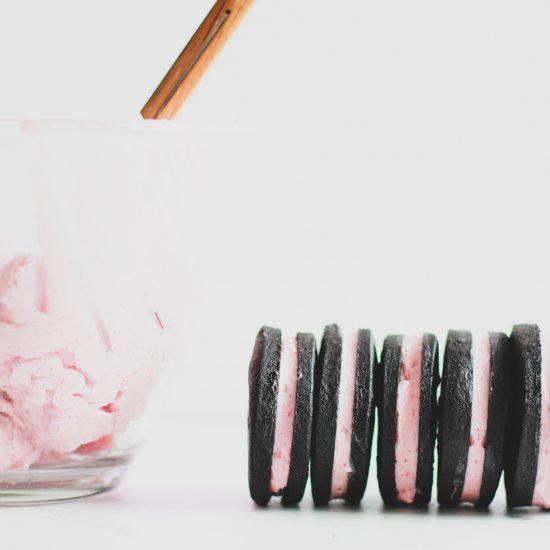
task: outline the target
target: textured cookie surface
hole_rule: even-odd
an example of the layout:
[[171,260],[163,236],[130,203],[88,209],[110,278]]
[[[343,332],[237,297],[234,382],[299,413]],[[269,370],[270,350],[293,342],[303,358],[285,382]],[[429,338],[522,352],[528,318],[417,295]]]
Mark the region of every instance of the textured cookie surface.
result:
[[264,505],[268,503],[271,497],[270,485],[273,449],[275,436],[275,423],[281,350],[281,330],[264,326],[258,333],[249,370],[249,488],[252,499],[260,505]]
[[342,339],[337,325],[330,325],[325,328],[315,369],[314,382],[314,405],[312,443],[311,469],[312,492],[315,503],[321,505],[328,503],[331,497],[332,472],[333,468],[336,433],[342,347]]
[[470,439],[470,432],[472,408],[472,395],[473,377],[471,352],[472,344],[472,337],[470,333],[465,331],[449,331],[445,348],[441,393],[439,405],[438,462],[438,503],[445,505],[454,505],[459,503],[465,478]]
[[513,329],[510,341],[512,360],[511,385],[512,387],[505,460],[505,481],[508,506],[528,506],[532,504],[537,472],[540,428],[541,420],[541,352],[540,331],[536,325],[517,325]]
[[439,364],[439,346],[436,337],[432,334],[423,334],[422,369],[420,405],[419,450],[418,461],[415,504],[423,506],[428,504],[431,499],[434,469],[434,457],[437,426],[437,391],[440,383]]
[[357,367],[356,374],[355,397],[352,429],[351,462],[353,469],[349,479],[346,501],[350,503],[358,503],[363,497],[366,487],[368,478],[371,454],[375,412],[374,403],[374,370],[376,362],[376,350],[371,331],[361,329],[358,333]]
[[488,420],[485,444],[485,458],[482,483],[479,499],[477,503],[480,506],[488,506],[493,500],[500,481],[504,465],[504,459],[506,432],[508,427],[508,418],[510,399],[510,379],[511,363],[509,339],[507,335],[500,333],[490,333],[490,356],[491,370],[489,384]]

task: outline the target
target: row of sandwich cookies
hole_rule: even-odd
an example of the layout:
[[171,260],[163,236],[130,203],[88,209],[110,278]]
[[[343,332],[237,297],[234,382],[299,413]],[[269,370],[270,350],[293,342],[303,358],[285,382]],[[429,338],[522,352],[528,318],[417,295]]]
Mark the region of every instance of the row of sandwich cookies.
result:
[[550,449],[550,398],[544,390],[550,382],[543,335],[536,325],[515,326],[510,337],[502,333],[450,331],[446,341],[439,401],[436,394],[440,385],[438,340],[431,334],[386,337],[379,362],[372,334],[368,329],[343,334],[337,325],[326,326],[318,353],[313,335],[302,333],[283,338],[281,330],[265,327],[258,333],[249,372],[250,403],[249,414],[249,485],[252,498],[263,506],[274,496],[281,496],[284,504],[296,504],[302,499],[311,467],[312,494],[316,505],[326,504],[332,499],[343,499],[350,503],[359,503],[365,491],[369,471],[375,415],[378,419],[377,475],[380,492],[385,504],[428,505],[432,493],[435,438],[438,451],[438,503],[449,506],[465,502],[488,507],[494,496],[504,468],[508,505],[550,507]]

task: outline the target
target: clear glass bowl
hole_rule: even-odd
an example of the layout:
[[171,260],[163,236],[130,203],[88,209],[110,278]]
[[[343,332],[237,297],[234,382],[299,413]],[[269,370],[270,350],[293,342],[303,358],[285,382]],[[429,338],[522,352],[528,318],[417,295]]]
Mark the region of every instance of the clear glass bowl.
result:
[[85,496],[110,489],[119,483],[142,437],[142,415],[165,359],[169,335],[162,309],[163,272],[166,268],[168,221],[163,218],[164,189],[175,180],[164,156],[173,137],[163,124],[124,124],[0,122],[0,185],[2,205],[0,251],[0,504],[37,502]]

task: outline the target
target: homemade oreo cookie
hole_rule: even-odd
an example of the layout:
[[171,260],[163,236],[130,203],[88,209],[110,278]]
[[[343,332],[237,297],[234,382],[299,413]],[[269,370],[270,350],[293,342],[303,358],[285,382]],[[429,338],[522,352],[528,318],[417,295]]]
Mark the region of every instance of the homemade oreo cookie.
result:
[[438,502],[443,505],[450,506],[463,502],[469,502],[481,507],[488,506],[493,499],[502,473],[504,456],[504,448],[509,400],[510,365],[509,338],[503,333],[472,333],[464,331],[449,331],[444,358],[442,388],[439,407],[438,454]]
[[249,487],[252,500],[261,505],[266,505],[272,496],[282,496],[283,504],[295,504],[301,501],[308,478],[310,450],[313,397],[313,372],[316,356],[315,338],[310,334],[298,333],[296,337],[282,339],[281,330],[264,326],[258,333],[249,370]]
[[439,384],[439,365],[438,342],[433,334],[404,336],[389,336],[385,339],[381,361],[376,373],[376,389],[378,409],[378,449],[377,456],[379,489],[385,504],[412,504],[425,507],[430,501],[433,481],[433,466],[437,419],[437,388]]
[[535,325],[518,325],[513,328],[511,339],[512,361],[512,382],[514,389],[511,400],[506,454],[505,479],[508,506],[534,506],[550,510],[550,334]]
[[367,484],[374,422],[374,366],[376,362],[376,354],[373,337],[369,330],[359,330],[349,334],[342,335],[337,325],[330,325],[325,328],[315,369],[314,404],[311,469],[313,498],[316,505],[325,505],[332,499],[343,499],[349,503],[358,503],[362,498]]

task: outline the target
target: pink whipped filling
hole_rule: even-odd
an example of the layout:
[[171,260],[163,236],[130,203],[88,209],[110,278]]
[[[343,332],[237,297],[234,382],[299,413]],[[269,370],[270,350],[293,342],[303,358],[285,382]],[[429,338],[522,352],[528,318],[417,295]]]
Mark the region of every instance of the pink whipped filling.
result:
[[[64,265],[51,259],[43,260],[28,256],[18,256],[0,266],[0,470],[27,469],[33,465],[59,460],[71,453],[88,454],[106,450],[113,444],[115,436],[125,431],[131,421],[140,416],[162,360],[161,324],[155,312],[145,312],[142,318],[130,312],[131,322],[119,322],[111,315],[103,317],[90,309],[76,281]],[[140,325],[140,334],[133,334],[129,324]]]
[[349,476],[352,472],[351,457],[351,450],[352,428],[355,393],[358,340],[358,331],[351,334],[342,334],[342,351],[340,381],[337,417],[337,425],[331,487],[331,498],[344,498],[347,492]]
[[298,371],[298,349],[296,337],[282,340],[279,379],[279,390],[277,400],[275,431],[270,484],[271,493],[278,494],[287,486],[290,468],[295,411]]
[[472,361],[473,377],[472,410],[470,436],[470,440],[464,484],[460,501],[475,503],[479,498],[482,484],[485,458],[485,446],[488,418],[490,371],[490,340],[488,332],[472,333]]
[[545,509],[550,509],[550,336],[549,332],[545,330],[540,330],[541,352],[541,418],[537,472],[533,496],[533,504]]
[[410,504],[414,502],[416,494],[416,478],[418,457],[419,423],[423,335],[408,335],[403,338],[397,396],[396,446],[395,450],[395,478],[397,499],[401,502]]

